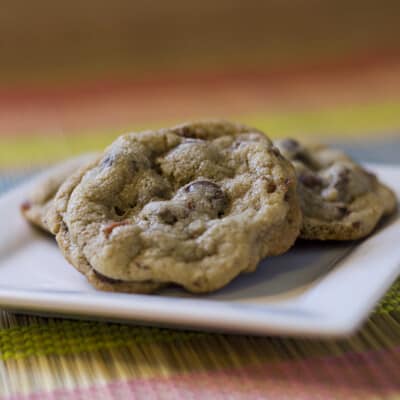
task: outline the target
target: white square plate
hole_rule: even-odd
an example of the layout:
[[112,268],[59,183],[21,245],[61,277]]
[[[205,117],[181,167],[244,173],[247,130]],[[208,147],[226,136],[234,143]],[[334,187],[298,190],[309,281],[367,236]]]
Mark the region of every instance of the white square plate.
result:
[[[400,220],[397,216],[388,221],[369,238],[361,242],[339,243],[298,242],[287,254],[263,261],[255,273],[240,276],[225,288],[211,295],[195,296],[178,289],[167,289],[156,295],[119,294],[95,291],[87,282],[85,278],[66,262],[59,251],[54,239],[31,228],[20,215],[19,206],[30,187],[43,178],[43,174],[0,198],[0,307],[20,312],[68,317],[97,319],[138,323],[152,325],[254,334],[268,334],[322,336],[342,336],[352,333],[363,321],[400,272]],[[372,169],[400,195],[400,167],[369,165]]]

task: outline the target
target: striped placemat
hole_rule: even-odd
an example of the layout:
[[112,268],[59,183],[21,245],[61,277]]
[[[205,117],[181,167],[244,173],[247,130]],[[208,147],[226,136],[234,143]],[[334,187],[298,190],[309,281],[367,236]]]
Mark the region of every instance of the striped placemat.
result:
[[[400,279],[393,286],[360,331],[346,340],[315,340],[278,337],[257,337],[193,332],[96,322],[43,318],[0,311],[0,399],[7,399],[318,399],[400,399]],[[382,162],[399,162],[400,142],[400,125],[399,64],[395,60],[389,64],[321,71],[315,70],[281,76],[263,74],[252,77],[248,75],[219,78],[211,77],[178,82],[173,85],[132,86],[89,88],[54,89],[54,93],[22,93],[20,99],[0,92],[0,193],[9,190],[35,173],[43,162],[50,162],[85,151],[104,147],[117,135],[127,130],[171,125],[182,120],[222,116],[244,122],[264,130],[273,137],[292,135],[306,139],[337,142],[359,160]],[[151,127],[144,121],[155,121]]]
[[[8,399],[237,399],[359,399],[400,398],[400,280],[398,280],[380,303],[371,317],[357,334],[345,340],[315,340],[278,337],[258,337],[204,333],[98,322],[80,321],[19,315],[0,311],[0,399]],[[13,175],[10,171],[0,177],[0,190],[4,191],[28,178],[26,172],[20,171]]]

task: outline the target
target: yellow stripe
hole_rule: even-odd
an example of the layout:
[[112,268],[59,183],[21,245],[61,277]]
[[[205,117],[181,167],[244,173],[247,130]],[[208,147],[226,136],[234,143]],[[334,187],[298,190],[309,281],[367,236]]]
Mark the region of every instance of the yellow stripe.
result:
[[[231,116],[234,120],[243,122],[261,129],[268,133],[272,137],[293,136],[298,138],[319,139],[328,139],[337,138],[344,139],[365,136],[373,138],[375,133],[381,138],[382,133],[400,131],[400,101],[365,105],[350,105],[329,109],[324,109],[313,111],[289,112],[266,112],[262,114]],[[0,167],[19,166],[28,166],[34,164],[41,164],[54,161],[86,151],[101,149],[105,148],[115,137],[124,132],[144,128],[136,126],[118,129],[111,131],[90,132],[88,131],[70,134],[57,134],[50,136],[33,135],[25,137],[0,137]],[[179,121],[171,121],[165,124],[151,123],[146,128],[172,125]]]
[[367,135],[372,138],[374,134],[380,134],[383,132],[400,131],[400,102],[361,105],[350,105],[333,108],[311,111],[257,115],[250,115],[242,118],[243,121],[261,129],[271,136],[295,136],[299,137],[310,136],[316,138],[320,137],[329,138],[336,137],[344,139],[350,136],[355,137],[363,136]]

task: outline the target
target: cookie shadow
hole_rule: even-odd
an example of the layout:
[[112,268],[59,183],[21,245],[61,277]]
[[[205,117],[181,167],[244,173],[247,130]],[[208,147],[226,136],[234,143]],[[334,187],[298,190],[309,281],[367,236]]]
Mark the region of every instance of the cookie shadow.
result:
[[[298,240],[290,251],[280,256],[271,257],[261,261],[255,272],[242,274],[221,290],[211,294],[200,296],[203,298],[215,300],[230,301],[239,300],[255,301],[262,298],[285,297],[289,298],[300,295],[307,287],[332,269],[338,261],[350,252],[357,242],[340,243],[336,242],[317,242]],[[192,297],[194,296],[177,288],[163,290],[163,294],[180,297]]]

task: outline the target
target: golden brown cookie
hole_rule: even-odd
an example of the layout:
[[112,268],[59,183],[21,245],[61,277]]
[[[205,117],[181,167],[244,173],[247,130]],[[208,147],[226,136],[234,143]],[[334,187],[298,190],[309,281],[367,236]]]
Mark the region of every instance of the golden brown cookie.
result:
[[292,162],[295,168],[298,180],[298,190],[300,197],[303,214],[303,225],[300,237],[307,239],[328,240],[351,240],[363,238],[375,228],[382,216],[392,214],[396,208],[396,198],[393,192],[373,175],[351,159],[344,153],[338,150],[324,146],[304,146],[292,139],[275,140],[276,145],[284,156]]
[[[155,290],[158,285],[171,283],[180,285],[193,292],[208,292],[223,287],[240,273],[254,271],[261,258],[284,253],[295,241],[301,225],[301,214],[296,188],[296,179],[292,164],[285,160],[264,134],[252,128],[226,122],[205,122],[182,125],[174,128],[128,134],[120,137],[106,150],[102,158],[67,180],[60,189],[55,200],[55,212],[51,220],[50,227],[65,255],[76,268],[88,276],[108,282],[120,282],[120,291],[135,291],[125,285],[145,284],[149,292]],[[109,287],[96,284],[97,288],[109,290]]]

